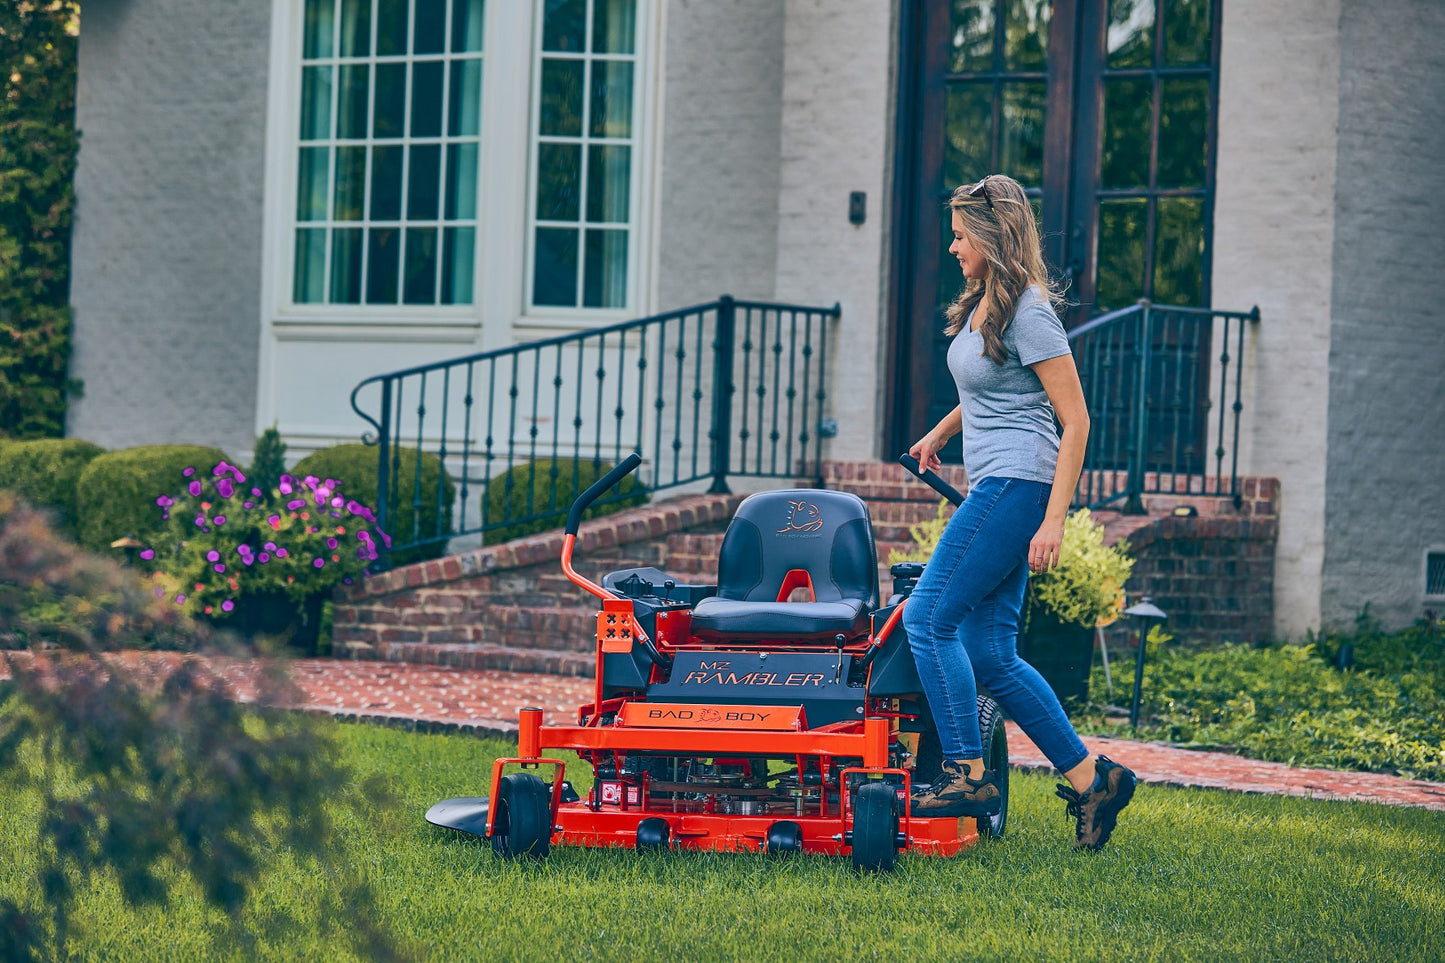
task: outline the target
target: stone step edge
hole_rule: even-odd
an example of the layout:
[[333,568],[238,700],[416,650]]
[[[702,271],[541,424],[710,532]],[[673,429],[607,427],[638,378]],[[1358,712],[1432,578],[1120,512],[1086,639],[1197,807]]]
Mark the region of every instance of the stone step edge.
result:
[[[414,564],[369,577],[342,590],[344,600],[355,602],[408,589],[440,584],[509,569],[519,568],[560,559],[564,538],[563,532],[554,531]],[[582,554],[653,539],[701,525],[730,519],[742,495],[723,495],[682,495],[588,521],[579,526],[576,552]]]
[[494,669],[560,676],[591,677],[595,675],[597,662],[594,654],[561,650],[529,649],[485,643],[353,643],[344,643],[346,652],[336,654],[339,658],[366,661],[379,661],[431,665],[468,669]]

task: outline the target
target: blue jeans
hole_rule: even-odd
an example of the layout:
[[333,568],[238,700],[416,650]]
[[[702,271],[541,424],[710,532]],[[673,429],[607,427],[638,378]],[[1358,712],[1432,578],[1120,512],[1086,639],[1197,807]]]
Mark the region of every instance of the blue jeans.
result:
[[981,683],[1059,771],[1067,771],[1085,760],[1089,753],[1068,720],[1054,692],[1036,670],[1017,656],[1017,639],[1028,574],[1027,549],[1043,520],[1052,485],[1029,480],[989,477],[976,484],[949,521],[937,547],[904,608],[903,621],[927,699],[937,726],[943,758],[957,760],[983,756],[976,704],[977,686]]

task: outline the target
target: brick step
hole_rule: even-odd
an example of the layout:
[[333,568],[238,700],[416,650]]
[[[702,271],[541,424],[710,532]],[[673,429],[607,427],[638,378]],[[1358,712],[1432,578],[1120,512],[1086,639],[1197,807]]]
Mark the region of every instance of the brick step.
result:
[[538,650],[477,643],[384,643],[374,646],[351,643],[353,658],[447,666],[471,669],[489,669],[557,675],[591,677],[596,673],[596,654]]
[[509,606],[504,605],[490,606],[481,614],[480,624],[474,626],[476,640],[480,643],[533,651],[591,652],[595,649],[597,600],[589,595],[580,595],[575,605],[550,607]]

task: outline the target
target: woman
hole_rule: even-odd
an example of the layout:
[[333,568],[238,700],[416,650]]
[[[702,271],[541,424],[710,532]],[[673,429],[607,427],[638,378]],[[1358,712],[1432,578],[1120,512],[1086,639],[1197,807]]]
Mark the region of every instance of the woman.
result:
[[981,682],[1069,782],[1057,789],[1076,821],[1075,848],[1099,849],[1109,838],[1119,811],[1128,803],[1136,784],[1134,773],[1102,756],[1093,762],[1047,682],[1017,655],[1017,637],[1028,572],[1045,573],[1057,564],[1068,505],[1080,475],[1089,426],[1084,397],[1064,330],[1051,305],[1054,291],[1044,269],[1037,226],[1026,193],[1013,178],[996,174],[954,192],[951,199],[953,241],[949,249],[961,266],[966,286],[948,310],[949,366],[959,389],[960,405],[909,450],[926,470],[942,467],[937,454],[950,437],[961,432],[970,493],[952,517],[902,616],[939,735],[944,762],[941,777],[913,796],[911,809],[918,816],[980,816],[996,814],[1002,804],[995,772],[984,768],[976,704],[977,683]]

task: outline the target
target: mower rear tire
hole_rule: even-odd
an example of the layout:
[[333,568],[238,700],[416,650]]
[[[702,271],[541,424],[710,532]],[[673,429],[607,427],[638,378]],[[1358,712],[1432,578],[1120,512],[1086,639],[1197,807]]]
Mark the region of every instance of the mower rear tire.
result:
[[897,852],[897,839],[899,824],[896,790],[894,786],[881,782],[868,782],[860,787],[854,797],[851,855],[854,870],[888,872],[894,868]]
[[1007,736],[1002,709],[991,697],[981,695],[978,699],[978,715],[985,768],[994,772],[1001,799],[998,814],[978,819],[979,834],[986,838],[998,838],[1003,835],[1008,811],[1009,789],[1009,769]]
[[551,815],[551,792],[541,779],[529,773],[511,773],[501,778],[494,806],[494,819],[491,840],[494,852],[505,858],[529,857],[541,860],[548,854],[552,832]]

